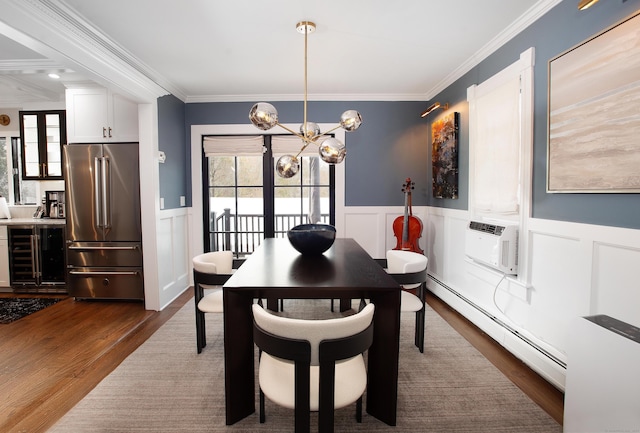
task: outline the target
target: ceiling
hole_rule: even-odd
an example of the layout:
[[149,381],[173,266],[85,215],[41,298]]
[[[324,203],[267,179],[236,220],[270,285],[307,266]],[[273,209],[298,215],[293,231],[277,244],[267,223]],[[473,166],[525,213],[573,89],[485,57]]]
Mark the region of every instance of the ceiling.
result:
[[[318,29],[308,37],[308,92],[310,100],[428,100],[531,23],[560,0],[402,0],[396,3],[385,0],[281,0],[266,2],[251,0],[191,0],[187,2],[148,0],[21,0],[32,5],[50,4],[63,9],[76,27],[81,22],[84,31],[99,35],[101,42],[120,57],[126,56],[145,77],[186,102],[302,99],[304,91],[304,37],[295,31],[297,21],[312,20]],[[68,83],[104,78],[96,66],[83,68],[81,59],[74,59],[57,48],[55,38],[33,44],[23,42],[38,39],[38,32],[21,28],[20,20],[0,16],[0,106],[14,106],[59,98]],[[50,80],[46,73],[55,69],[62,79]],[[11,8],[20,8],[16,0],[0,0],[0,4],[12,2]]]

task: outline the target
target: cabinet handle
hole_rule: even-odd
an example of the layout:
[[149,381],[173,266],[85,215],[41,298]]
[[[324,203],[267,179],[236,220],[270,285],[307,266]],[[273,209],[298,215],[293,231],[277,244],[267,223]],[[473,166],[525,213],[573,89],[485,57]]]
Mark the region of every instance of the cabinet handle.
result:
[[103,138],[107,138],[106,133],[106,129],[107,128],[103,127]]
[[112,275],[140,275],[140,272],[136,271],[69,271],[69,275],[87,276],[91,276]]
[[108,129],[108,137],[111,138],[112,138],[112,129],[110,126]]

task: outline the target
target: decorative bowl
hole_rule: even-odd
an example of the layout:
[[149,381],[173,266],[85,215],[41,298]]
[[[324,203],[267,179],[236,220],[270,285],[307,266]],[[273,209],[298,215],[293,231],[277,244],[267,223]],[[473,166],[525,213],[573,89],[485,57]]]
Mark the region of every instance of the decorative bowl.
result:
[[303,224],[291,228],[287,233],[288,238],[292,246],[303,255],[320,255],[330,248],[335,241],[336,233],[335,227],[327,224]]

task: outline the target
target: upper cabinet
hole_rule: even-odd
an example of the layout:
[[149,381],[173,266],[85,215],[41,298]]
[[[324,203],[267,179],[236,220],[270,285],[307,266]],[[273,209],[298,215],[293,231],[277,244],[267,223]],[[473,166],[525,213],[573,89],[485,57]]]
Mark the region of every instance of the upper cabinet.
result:
[[57,180],[62,179],[61,145],[66,142],[65,110],[52,110],[50,111],[20,111],[20,131],[22,151],[22,178],[26,180]]
[[116,142],[137,142],[139,137],[138,104],[104,88],[91,88],[72,88],[66,90],[67,123],[68,143],[93,143]]

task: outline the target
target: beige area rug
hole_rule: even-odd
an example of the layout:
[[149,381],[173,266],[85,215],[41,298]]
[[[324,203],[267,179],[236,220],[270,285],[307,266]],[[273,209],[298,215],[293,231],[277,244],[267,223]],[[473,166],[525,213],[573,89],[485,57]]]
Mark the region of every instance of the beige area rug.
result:
[[[194,308],[192,300],[131,355],[48,431],[52,433],[85,432],[99,433],[256,432],[293,432],[293,412],[276,406],[267,400],[266,424],[260,424],[256,413],[231,426],[225,426],[222,316],[215,314],[207,315],[207,345],[199,356],[196,352]],[[439,316],[427,307],[425,351],[422,355],[413,344],[414,313],[402,313],[397,427],[388,426],[364,412],[362,425],[355,421],[355,405],[336,411],[335,432],[527,432],[561,432],[563,428],[524,394]],[[290,300],[284,302],[287,315],[318,313],[329,314],[329,301],[302,301]],[[317,431],[317,417],[313,413],[311,431]]]

